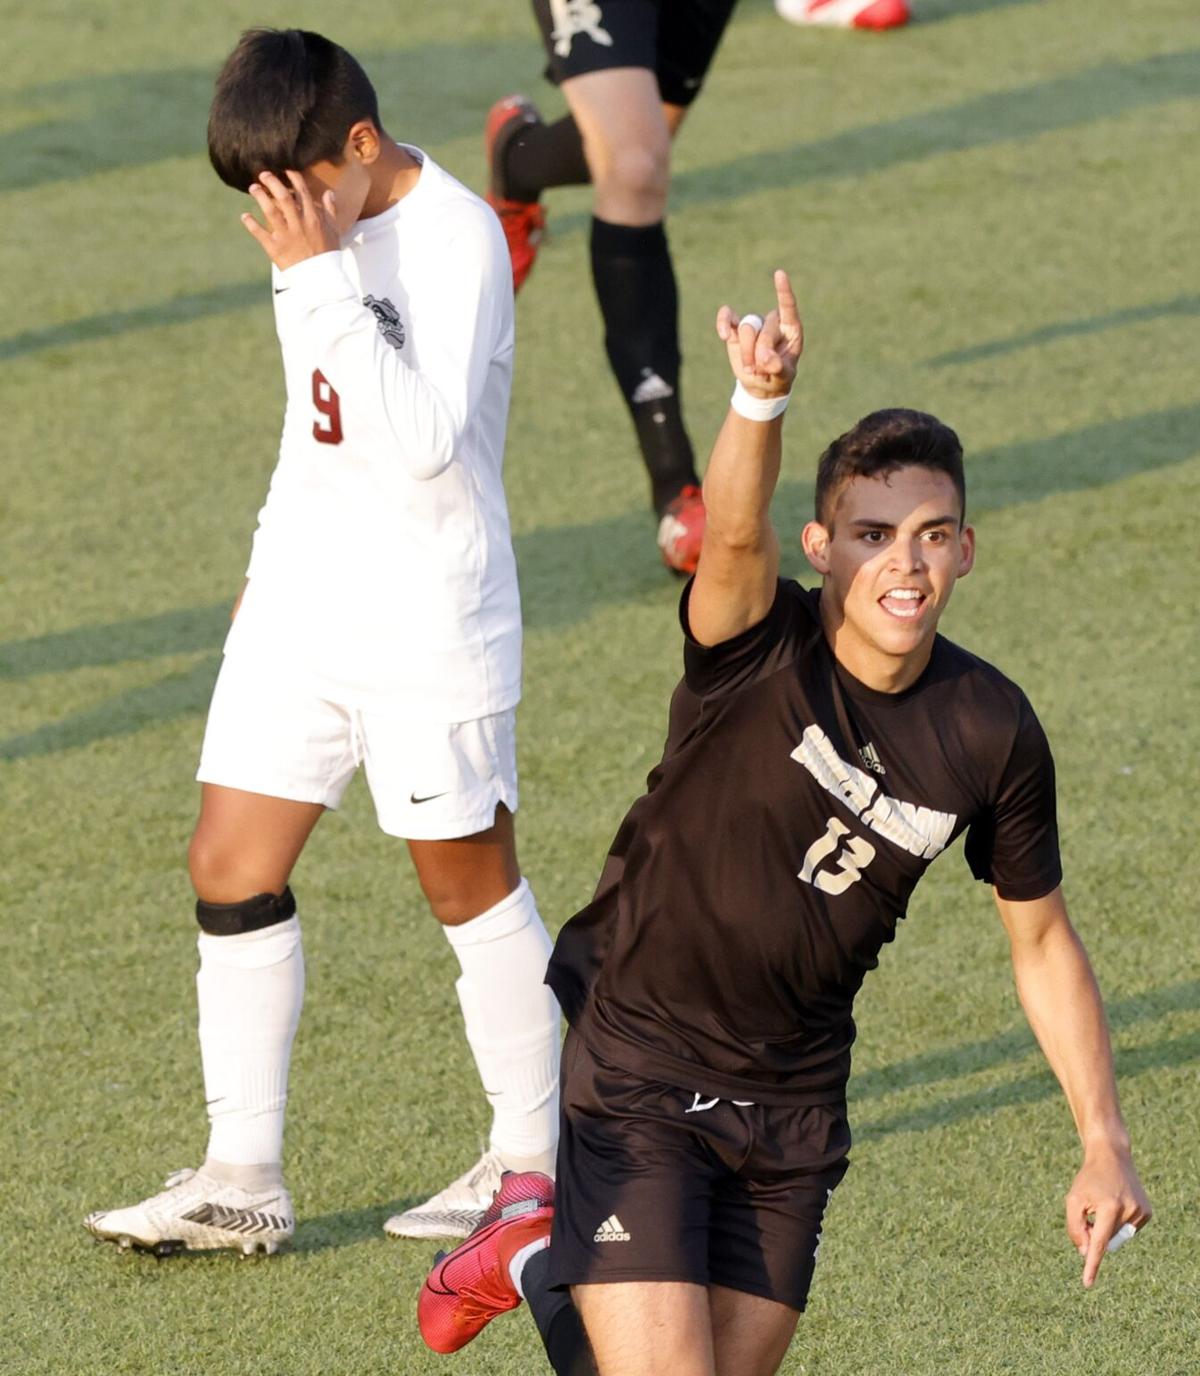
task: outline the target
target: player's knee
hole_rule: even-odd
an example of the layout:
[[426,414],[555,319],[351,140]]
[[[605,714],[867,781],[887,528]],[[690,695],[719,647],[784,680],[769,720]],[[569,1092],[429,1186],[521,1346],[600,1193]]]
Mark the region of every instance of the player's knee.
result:
[[281,891],[287,874],[266,873],[238,840],[213,834],[200,826],[193,837],[188,850],[188,870],[193,887],[199,899],[222,904],[236,901],[248,894]]
[[648,214],[665,204],[668,189],[670,148],[669,138],[664,133],[663,137],[643,144],[625,146],[609,150],[601,168],[595,174],[596,189],[600,194],[619,195],[629,201],[641,204]]
[[259,930],[287,921],[296,914],[296,904],[290,888],[285,887],[281,894],[265,892],[232,903],[217,903],[199,899],[196,905],[197,922],[206,934],[216,936],[231,936]]
[[474,918],[502,902],[514,892],[520,883],[519,873],[490,868],[484,872],[472,874],[441,874],[418,871],[419,881],[433,916],[444,926],[457,926]]
[[469,886],[461,882],[456,883],[443,877],[419,874],[419,882],[433,916],[444,925],[458,925],[482,911]]
[[227,853],[227,848],[214,838],[202,827],[198,827],[190,842],[187,855],[189,876],[198,895],[206,895],[215,888],[223,887],[225,879],[229,878],[230,858]]

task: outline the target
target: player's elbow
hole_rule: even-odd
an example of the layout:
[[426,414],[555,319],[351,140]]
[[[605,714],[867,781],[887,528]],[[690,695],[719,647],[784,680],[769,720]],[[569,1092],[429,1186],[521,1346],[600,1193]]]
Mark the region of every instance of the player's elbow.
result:
[[751,556],[765,553],[770,547],[774,536],[770,523],[760,517],[731,518],[725,515],[716,519],[710,510],[706,524],[704,540],[706,546],[719,547],[732,556]]
[[418,481],[428,481],[438,476],[448,468],[454,453],[448,450],[435,455],[426,452],[405,460],[405,468],[409,476]]
[[403,466],[410,477],[419,481],[428,481],[438,476],[448,468],[461,443],[463,427],[457,424],[449,409],[439,406],[426,417],[424,422],[407,435],[398,437]]

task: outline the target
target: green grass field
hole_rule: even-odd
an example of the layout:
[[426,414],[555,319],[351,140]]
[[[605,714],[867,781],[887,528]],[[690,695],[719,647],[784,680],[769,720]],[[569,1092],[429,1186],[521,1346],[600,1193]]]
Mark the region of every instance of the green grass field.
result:
[[[766,300],[773,266],[792,268],[810,340],[776,510],[792,573],[816,455],[827,439],[876,405],[932,408],[963,434],[981,559],[948,614],[947,631],[1019,679],[1042,715],[1058,757],[1068,896],[1109,1001],[1125,1108],[1157,1219],[1084,1293],[1059,1206],[1079,1159],[1072,1122],[1016,1006],[1001,928],[957,852],[936,865],[862,998],[852,1097],[855,1165],[831,1208],[814,1296],[784,1370],[794,1376],[1183,1376],[1200,1368],[1196,1177],[1200,1105],[1200,935],[1195,912],[1200,426],[1196,152],[1200,121],[1200,44],[1192,0],[916,0],[920,23],[886,36],[799,32],[779,22],[767,0],[745,0],[678,145],[670,227],[680,281],[690,425],[701,448],[715,432],[730,386],[710,321],[724,299],[743,309]],[[194,1024],[194,925],[183,857],[198,797],[192,779],[208,693],[277,441],[282,389],[261,259],[202,151],[211,75],[248,22],[323,28],[360,55],[379,86],[387,126],[481,188],[480,123],[497,94],[528,88],[556,112],[525,0],[326,6],[95,2],[3,6],[6,55],[0,104],[2,488],[0,998],[0,1370],[17,1374],[535,1373],[548,1369],[526,1315],[499,1321],[459,1358],[432,1358],[418,1340],[413,1305],[432,1249],[384,1241],[381,1220],[473,1161],[487,1120],[459,1028],[452,955],[427,913],[399,844],[380,836],[362,783],[320,828],[295,877],[308,946],[309,994],[294,1061],[287,1167],[300,1218],[293,1251],[266,1263],[205,1256],[163,1263],[94,1246],[78,1225],[87,1210],[130,1202],[203,1152],[204,1128]],[[614,828],[657,756],[678,661],[674,585],[657,565],[632,434],[606,371],[585,259],[588,195],[580,189],[551,197],[552,237],[521,300],[508,481],[528,623],[520,824],[524,867],[554,928],[586,900]]]

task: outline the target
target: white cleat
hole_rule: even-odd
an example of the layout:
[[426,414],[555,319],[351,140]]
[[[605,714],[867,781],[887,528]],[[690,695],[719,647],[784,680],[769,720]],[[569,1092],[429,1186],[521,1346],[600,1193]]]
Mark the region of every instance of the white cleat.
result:
[[468,1237],[478,1225],[500,1185],[504,1167],[495,1153],[487,1150],[475,1165],[426,1202],[386,1219],[384,1232],[392,1238],[417,1238]]
[[275,1253],[294,1233],[294,1214],[290,1196],[283,1186],[254,1191],[222,1183],[190,1168],[173,1172],[164,1183],[164,1190],[129,1208],[93,1212],[84,1219],[84,1227],[98,1240],[115,1242],[121,1250],[141,1249],[163,1258],[184,1251],[231,1249],[244,1256]]

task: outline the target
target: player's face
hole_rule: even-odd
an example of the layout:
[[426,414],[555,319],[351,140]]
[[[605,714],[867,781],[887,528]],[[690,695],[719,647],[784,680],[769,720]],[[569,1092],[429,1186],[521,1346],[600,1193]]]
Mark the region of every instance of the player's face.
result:
[[974,555],[974,531],[960,524],[961,506],[953,481],[944,473],[920,467],[904,467],[884,477],[852,479],[837,496],[832,531],[815,522],[806,526],[802,537],[807,556],[823,577],[822,616],[839,660],[858,678],[885,691],[897,691],[915,679],[928,661],[937,624],[958,579],[970,570]]

